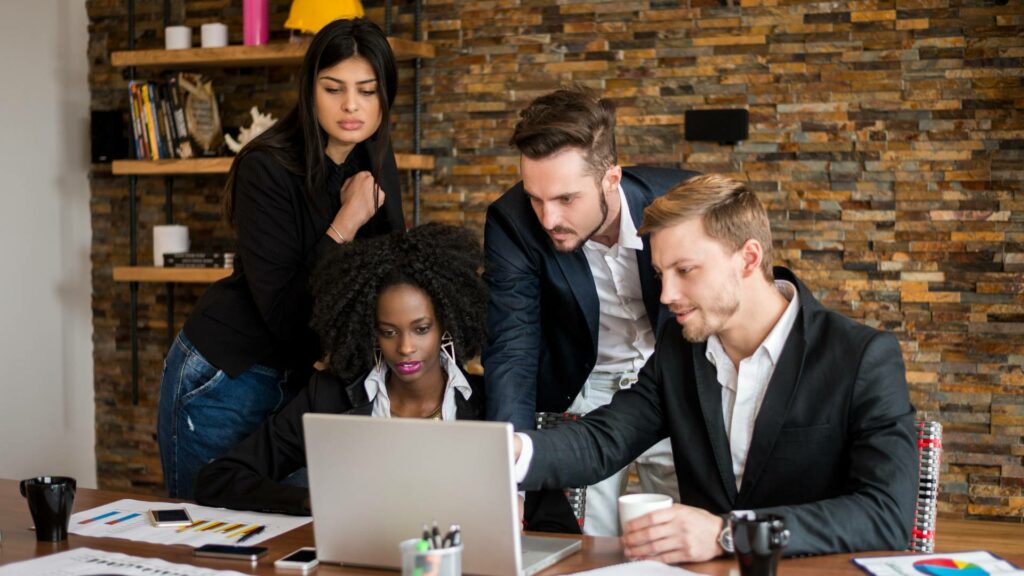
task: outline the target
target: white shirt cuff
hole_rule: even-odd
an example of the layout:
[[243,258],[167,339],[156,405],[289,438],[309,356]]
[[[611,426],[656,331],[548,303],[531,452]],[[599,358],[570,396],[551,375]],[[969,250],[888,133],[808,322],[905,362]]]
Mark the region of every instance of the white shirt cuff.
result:
[[532,440],[528,435],[520,433],[515,434],[520,439],[522,446],[519,457],[515,464],[514,473],[517,484],[522,482],[525,478],[529,470],[534,451]]

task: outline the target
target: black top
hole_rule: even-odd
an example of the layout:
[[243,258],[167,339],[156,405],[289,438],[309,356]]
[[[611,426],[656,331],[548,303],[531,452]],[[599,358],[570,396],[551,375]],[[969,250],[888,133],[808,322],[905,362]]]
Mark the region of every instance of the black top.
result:
[[[309,493],[307,488],[278,483],[306,464],[302,416],[306,413],[348,414],[371,416],[374,407],[365,390],[365,374],[347,385],[329,372],[315,372],[309,382],[287,406],[264,422],[258,430],[226,454],[204,466],[198,474],[195,487],[195,500],[203,505],[301,515],[310,514],[303,504]],[[483,418],[484,398],[482,377],[465,374],[473,391],[468,400],[459,392],[455,392],[456,418],[460,420],[478,420]]]
[[[297,370],[292,381],[305,382],[321,352],[318,338],[309,326],[313,299],[308,288],[309,275],[320,255],[337,244],[325,234],[340,205],[340,189],[345,180],[359,171],[370,170],[370,159],[364,144],[359,144],[343,165],[338,165],[325,155],[326,187],[324,191],[326,211],[310,205],[303,175],[290,173],[266,151],[254,151],[241,158],[235,177],[234,222],[237,238],[233,274],[210,287],[200,299],[183,327],[187,338],[212,365],[234,378],[256,363],[274,368]],[[389,149],[385,155],[379,181],[386,197],[381,210],[359,230],[357,237],[376,236],[404,228],[399,179],[393,152]]]
[[[372,416],[373,404],[365,390],[365,374],[346,386],[339,378],[327,372],[315,372],[310,381],[286,407],[266,420],[259,429],[225,455],[205,465],[197,476],[194,492],[196,501],[203,505],[299,515],[310,515],[304,504],[309,496],[308,488],[281,484],[282,480],[306,465],[302,417],[306,412]],[[579,527],[562,489],[528,491],[524,508],[525,529],[544,532],[580,533]],[[482,377],[463,373],[473,392],[467,401],[459,391],[454,394],[457,420],[482,420],[484,415],[485,397]]]

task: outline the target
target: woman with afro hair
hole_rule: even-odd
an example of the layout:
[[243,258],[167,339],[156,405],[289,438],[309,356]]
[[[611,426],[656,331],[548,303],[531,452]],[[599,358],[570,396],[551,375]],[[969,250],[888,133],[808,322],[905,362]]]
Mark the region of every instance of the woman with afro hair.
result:
[[[466,374],[459,360],[476,356],[484,340],[487,288],[477,273],[484,259],[476,236],[466,229],[438,224],[427,224],[410,230],[341,246],[319,263],[311,281],[315,300],[311,324],[328,353],[327,370],[316,373],[295,399],[227,454],[201,468],[195,487],[196,500],[203,505],[304,515],[310,513],[308,488],[281,482],[306,464],[301,416],[308,412],[351,414],[385,418],[400,417],[473,420],[485,418],[483,377]],[[525,530],[579,533],[579,526],[562,490],[528,492],[524,506]]]
[[477,273],[483,261],[480,245],[470,230],[438,224],[427,224],[407,231],[340,246],[320,261],[311,279],[314,304],[311,324],[329,357],[326,370],[318,372],[295,398],[235,448],[201,468],[195,487],[196,500],[204,505],[295,514],[309,514],[308,489],[280,482],[306,465],[301,416],[308,412],[362,415],[385,418],[482,419],[484,414],[483,378],[466,374],[459,361],[478,354],[484,335],[487,288]]

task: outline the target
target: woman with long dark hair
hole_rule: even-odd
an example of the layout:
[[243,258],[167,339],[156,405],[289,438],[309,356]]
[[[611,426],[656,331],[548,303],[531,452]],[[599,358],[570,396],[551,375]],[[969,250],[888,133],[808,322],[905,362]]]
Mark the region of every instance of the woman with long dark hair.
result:
[[331,22],[312,39],[299,73],[298,104],[276,124],[244,147],[232,164],[225,191],[225,212],[238,237],[233,275],[212,285],[198,302],[167,355],[161,385],[158,420],[158,437],[167,491],[171,497],[190,498],[198,469],[242,440],[298,391],[289,382],[305,385],[321,352],[318,340],[309,325],[313,301],[308,286],[310,272],[323,253],[340,244],[404,229],[398,174],[388,128],[389,111],[395,99],[397,76],[394,56],[382,30],[367,19]]

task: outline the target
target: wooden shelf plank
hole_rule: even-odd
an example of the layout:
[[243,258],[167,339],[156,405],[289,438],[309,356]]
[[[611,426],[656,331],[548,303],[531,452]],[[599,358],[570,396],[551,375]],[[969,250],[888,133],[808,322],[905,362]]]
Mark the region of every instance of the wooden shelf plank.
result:
[[[159,49],[127,51],[116,51],[111,54],[111,63],[117,67],[126,67],[130,66],[167,68],[234,67],[253,67],[277,65],[299,65],[309,45],[308,41],[307,42],[272,43],[258,46],[235,45],[217,48],[193,48],[181,50],[165,50]],[[433,58],[436,53],[435,47],[427,42],[419,42],[390,36],[389,40],[397,60],[410,60],[416,58]]]
[[136,266],[120,266],[113,268],[113,278],[116,282],[199,283],[211,283],[228,276],[233,272],[231,268],[176,268]]
[[[175,175],[228,174],[234,157],[214,157],[208,158],[153,160],[114,160],[110,169],[113,175],[138,175],[142,176]],[[405,154],[396,154],[396,162],[400,170],[432,170],[434,166],[434,157],[427,155]]]
[[225,174],[229,171],[233,157],[213,157],[211,158],[177,159],[155,160],[115,160],[112,164],[112,175],[165,175],[188,174]]

